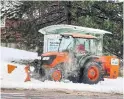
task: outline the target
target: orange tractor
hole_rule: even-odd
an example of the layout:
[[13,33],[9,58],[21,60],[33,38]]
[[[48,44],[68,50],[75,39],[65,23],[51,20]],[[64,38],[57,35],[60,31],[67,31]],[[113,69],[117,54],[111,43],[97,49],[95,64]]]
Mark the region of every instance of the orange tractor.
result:
[[[64,25],[63,27],[62,26],[58,26],[61,30],[61,32],[57,35],[61,36],[59,38],[58,51],[51,51],[45,52],[42,54],[41,55],[41,60],[36,60],[34,61],[35,65],[34,64],[35,72],[35,73],[39,74],[42,81],[49,80],[56,81],[60,81],[66,79],[67,79],[73,82],[77,82],[89,84],[95,84],[102,80],[104,80],[104,78],[109,78],[114,79],[118,77],[119,71],[119,59],[115,56],[103,56],[102,53],[102,39],[103,35],[101,36],[90,35],[92,34],[89,32],[105,32],[106,31],[96,29],[84,28],[74,28],[72,26],[68,25],[66,26]],[[86,31],[90,31],[88,32],[82,33],[79,32],[80,29]],[[69,30],[73,29],[71,31],[65,31],[68,28],[69,28]],[[52,29],[50,28],[50,31],[54,30],[54,27]],[[58,30],[57,26],[55,26],[55,27]],[[75,32],[77,32],[78,33],[73,33],[73,31]],[[46,28],[46,30],[49,30],[49,29]],[[62,28],[64,30],[63,32],[62,29]],[[76,29],[75,31],[73,30],[74,29]],[[64,28],[64,26],[67,28]],[[44,32],[42,31],[41,31],[42,33]]]

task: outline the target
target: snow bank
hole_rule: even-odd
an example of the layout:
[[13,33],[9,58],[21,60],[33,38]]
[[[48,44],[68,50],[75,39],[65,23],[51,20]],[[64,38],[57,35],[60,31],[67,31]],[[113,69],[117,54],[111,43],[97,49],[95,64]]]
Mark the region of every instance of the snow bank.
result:
[[[97,92],[114,93],[123,93],[123,78],[121,77],[116,78],[118,79],[105,79],[105,81],[100,82],[97,84],[93,85],[83,84],[68,82],[58,82],[48,81],[42,82],[35,79],[31,78],[31,81],[27,82],[24,82],[26,75],[24,71],[24,65],[10,63],[5,60],[18,59],[26,58],[24,59],[37,58],[36,53],[29,52],[15,49],[9,48],[1,47],[2,51],[2,59],[0,67],[1,67],[0,78],[1,84],[1,88],[15,88],[37,89],[42,89],[46,88],[51,89],[67,89],[71,90],[86,91]],[[17,68],[10,74],[7,73],[7,64],[12,64],[17,66]]]
[[1,53],[1,59],[3,60],[10,61],[14,60],[27,59],[34,59],[38,58],[37,53],[31,52],[26,51],[12,48],[0,47]]

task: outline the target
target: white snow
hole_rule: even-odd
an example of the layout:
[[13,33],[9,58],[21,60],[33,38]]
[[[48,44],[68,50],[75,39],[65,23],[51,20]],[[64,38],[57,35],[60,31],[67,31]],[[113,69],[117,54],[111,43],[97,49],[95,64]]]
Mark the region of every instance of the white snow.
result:
[[[123,93],[123,78],[121,77],[116,78],[118,79],[104,79],[106,80],[98,83],[99,84],[91,85],[85,84],[73,83],[68,81],[58,82],[48,81],[42,82],[35,79],[31,78],[31,81],[27,82],[24,82],[24,81],[26,77],[26,73],[25,75],[24,69],[25,65],[15,64],[11,63],[10,61],[14,59],[28,59],[33,58],[31,59],[37,58],[37,57],[36,53],[30,52],[25,51],[11,48],[1,47],[1,64],[0,66],[1,70],[0,74],[1,88],[14,88],[34,89],[42,89],[46,88],[51,89],[66,89],[71,90],[86,91],[97,92],[114,93]],[[10,74],[7,73],[7,64],[12,64],[17,66],[14,71]]]
[[37,53],[25,51],[23,50],[15,49],[11,48],[1,47],[1,59],[7,61],[17,60],[24,59],[34,59],[38,58],[37,55]]

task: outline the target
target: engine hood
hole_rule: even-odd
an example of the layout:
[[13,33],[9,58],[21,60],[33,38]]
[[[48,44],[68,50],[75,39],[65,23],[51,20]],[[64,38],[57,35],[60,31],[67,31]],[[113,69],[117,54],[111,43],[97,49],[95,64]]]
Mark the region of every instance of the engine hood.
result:
[[56,66],[58,65],[56,64],[65,63],[63,62],[68,62],[69,58],[68,52],[47,52],[43,54],[42,55],[42,60],[43,64],[48,66],[48,67],[52,68]]

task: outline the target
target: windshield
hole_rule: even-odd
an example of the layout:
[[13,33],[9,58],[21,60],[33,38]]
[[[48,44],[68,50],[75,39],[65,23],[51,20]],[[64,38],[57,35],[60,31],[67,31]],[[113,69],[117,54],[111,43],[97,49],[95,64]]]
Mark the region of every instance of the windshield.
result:
[[73,39],[70,35],[69,37],[62,37],[61,40],[60,44],[59,51],[71,50],[73,47]]

